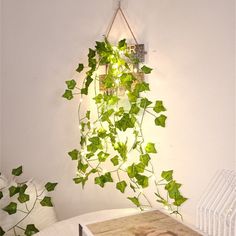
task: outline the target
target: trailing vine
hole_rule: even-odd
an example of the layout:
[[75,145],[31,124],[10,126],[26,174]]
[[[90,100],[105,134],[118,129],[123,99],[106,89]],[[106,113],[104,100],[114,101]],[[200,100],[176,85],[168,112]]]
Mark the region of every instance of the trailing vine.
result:
[[[154,118],[153,125],[160,127],[165,127],[167,118],[165,114],[166,108],[161,100],[151,101],[147,98],[147,93],[150,89],[149,84],[137,76],[139,73],[148,74],[152,73],[152,68],[144,65],[139,69],[139,61],[128,49],[127,44],[125,39],[119,41],[117,46],[113,46],[105,37],[105,41],[96,42],[95,49],[89,48],[88,59],[88,69],[85,73],[85,77],[81,88],[78,88],[77,83],[74,79],[66,81],[67,88],[62,96],[68,100],[73,99],[77,94],[80,98],[78,108],[80,134],[80,147],[74,149],[68,153],[72,160],[78,161],[76,177],[73,179],[76,184],[82,184],[83,188],[89,178],[93,178],[95,184],[103,188],[107,183],[115,183],[116,189],[122,193],[128,193],[128,199],[134,204],[142,210],[146,206],[153,207],[144,190],[152,184],[155,184],[155,192],[153,196],[172,213],[180,214],[179,208],[187,199],[180,192],[181,184],[176,182],[173,178],[173,170],[162,171],[160,178],[156,175],[152,160],[157,154],[155,143],[146,140],[143,134],[144,116],[149,115]],[[94,89],[94,95],[93,100],[96,106],[96,114],[89,110],[84,113],[81,109],[83,98],[89,94],[90,89]],[[106,73],[102,81],[98,74],[98,69],[103,66],[106,66]],[[76,70],[79,74],[83,72],[87,68],[80,62]],[[98,82],[104,88],[104,92],[98,89]],[[121,90],[125,91],[124,96],[118,96]]]
[[[4,222],[0,222],[0,232],[0,236],[10,233],[12,236],[13,232],[15,236],[23,235],[30,236],[39,232],[39,229],[35,226],[34,222],[25,226],[25,220],[30,217],[36,206],[36,204],[39,204],[43,207],[53,207],[52,198],[44,195],[49,192],[54,191],[58,183],[47,182],[42,190],[38,190],[34,183],[31,183],[27,181],[21,182],[17,181],[16,177],[20,176],[23,172],[23,168],[24,167],[20,166],[12,170],[12,175],[14,183],[10,186],[6,186],[0,189],[0,203],[2,210],[8,213],[7,217],[11,217],[20,212],[23,213],[22,218],[18,220],[15,224],[9,227],[9,224],[5,225],[1,225]],[[6,200],[3,198],[9,198],[8,204],[2,207],[3,202],[2,204],[1,200]],[[34,190],[28,192],[28,189],[31,184]],[[2,177],[0,172],[0,179]]]

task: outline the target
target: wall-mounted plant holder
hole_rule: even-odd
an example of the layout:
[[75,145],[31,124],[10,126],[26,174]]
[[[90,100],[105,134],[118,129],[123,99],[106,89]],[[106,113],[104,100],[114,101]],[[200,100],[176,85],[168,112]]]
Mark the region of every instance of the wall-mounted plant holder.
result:
[[[144,44],[136,44],[132,45],[128,45],[127,48],[127,52],[133,56],[134,59],[135,57],[135,61],[134,63],[130,63],[129,66],[132,69],[133,73],[132,73],[138,80],[140,82],[145,80],[144,74],[140,69],[140,63],[144,63],[145,61],[145,56],[146,52],[145,51]],[[103,82],[107,75],[108,74],[101,74],[103,75],[99,75],[99,90],[103,92],[108,94],[112,94],[117,91],[112,91],[114,90],[112,89],[106,89]],[[121,85],[118,89],[118,94],[119,96],[123,96],[125,94],[125,90]],[[131,86],[135,87],[136,84],[135,83]]]
[[[116,11],[112,20],[112,22],[105,37],[108,39],[115,20],[118,14],[119,13],[120,13],[130,32],[132,36],[135,43],[133,44],[127,45],[127,47],[126,52],[131,55],[134,59],[134,61],[133,62],[129,64],[129,66],[133,72],[131,73],[138,79],[138,83],[145,80],[144,74],[140,69],[140,63],[144,63],[145,61],[145,55],[146,53],[144,44],[139,44],[128,22],[126,17],[121,8],[120,2],[119,1],[118,7]],[[118,91],[113,91],[113,89],[105,89],[104,83],[103,82],[107,75],[107,67],[106,68],[106,73],[104,74],[99,75],[99,90],[102,92],[109,94],[114,94],[114,92],[117,92],[118,96],[122,96],[125,94],[125,90],[122,86],[118,86]],[[131,87],[135,87],[135,82]]]
[[144,44],[137,44],[133,45],[128,45],[128,50],[132,55],[133,53],[133,56],[139,60],[139,63],[141,63],[145,62],[145,56],[146,52],[145,49]]

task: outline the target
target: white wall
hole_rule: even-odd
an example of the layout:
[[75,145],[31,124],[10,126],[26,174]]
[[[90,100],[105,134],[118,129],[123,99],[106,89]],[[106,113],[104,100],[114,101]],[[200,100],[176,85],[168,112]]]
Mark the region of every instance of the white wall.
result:
[[0,173],[2,170],[2,0],[0,0]]
[[[99,209],[130,206],[123,196],[111,188],[101,191],[99,187],[89,184],[84,191],[72,183],[75,167],[65,153],[77,145],[79,136],[77,120],[76,102],[67,102],[60,98],[64,88],[64,81],[71,77],[78,62],[86,59],[87,47],[92,47],[95,40],[100,40],[113,14],[115,2],[107,0],[40,0],[3,0],[3,82],[3,105],[2,110],[3,130],[2,134],[3,142],[3,170],[8,171],[13,167],[23,163],[26,177],[34,176],[39,179],[56,181],[60,183],[54,197],[60,219]],[[123,7],[140,42],[145,43],[148,51],[147,62],[156,69],[149,79],[152,89],[151,97],[163,99],[168,109],[168,127],[151,133],[148,124],[145,130],[146,136],[155,139],[159,146],[158,165],[156,170],[172,168],[175,170],[175,176],[183,185],[183,193],[190,198],[182,210],[187,222],[194,223],[196,205],[205,187],[217,169],[224,168],[233,169],[235,162],[235,83],[234,78],[235,54],[234,35],[235,25],[233,0],[123,0]]]

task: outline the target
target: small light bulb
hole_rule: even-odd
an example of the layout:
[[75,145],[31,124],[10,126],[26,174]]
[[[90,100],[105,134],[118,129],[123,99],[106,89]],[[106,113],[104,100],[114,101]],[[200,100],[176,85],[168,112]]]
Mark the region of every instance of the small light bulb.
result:
[[127,163],[125,163],[121,166],[126,170],[128,166]]
[[113,69],[118,69],[118,64],[117,63],[113,65],[112,66]]
[[116,51],[118,48],[116,46],[112,46],[112,49]]
[[168,210],[169,210],[168,206],[164,206],[165,209]]
[[85,155],[86,154],[86,150],[83,149],[81,152],[82,155]]
[[137,73],[137,68],[134,68],[133,72],[134,70],[134,73]]

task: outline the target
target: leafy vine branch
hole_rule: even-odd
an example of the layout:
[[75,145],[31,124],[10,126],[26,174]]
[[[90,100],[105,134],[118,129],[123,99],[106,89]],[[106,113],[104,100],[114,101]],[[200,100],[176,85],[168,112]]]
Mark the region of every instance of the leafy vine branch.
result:
[[[154,196],[158,202],[165,206],[172,213],[180,214],[178,209],[187,199],[180,192],[181,184],[176,182],[173,178],[173,170],[162,171],[160,178],[157,178],[153,164],[153,160],[157,152],[154,142],[146,142],[143,132],[144,116],[149,115],[154,118],[154,126],[165,127],[167,118],[165,114],[166,109],[162,101],[158,100],[153,102],[147,98],[147,93],[150,89],[149,84],[137,76],[141,73],[146,74],[151,74],[152,69],[145,65],[139,68],[139,61],[128,49],[127,44],[125,39],[119,41],[117,46],[112,45],[105,37],[105,41],[96,42],[95,49],[89,48],[88,59],[88,68],[81,88],[78,88],[77,83],[74,79],[66,81],[67,88],[62,96],[68,100],[72,99],[78,94],[80,98],[78,107],[79,125],[81,135],[80,142],[80,148],[76,148],[68,153],[71,159],[78,162],[76,177],[73,179],[75,183],[84,186],[90,177],[94,179],[94,183],[103,188],[108,183],[115,182],[117,190],[123,193],[127,192],[132,195],[128,197],[130,201],[142,210],[145,206],[153,207],[144,190],[154,183],[155,189]],[[93,100],[96,106],[96,115],[89,110],[83,113],[81,108],[82,106],[83,97],[89,95],[90,88],[94,90]],[[103,66],[107,69],[103,81],[99,76],[98,69]],[[82,73],[86,67],[80,62],[77,69],[77,73]],[[104,88],[103,92],[98,90],[98,84]],[[119,93],[122,90],[126,91],[121,97]],[[91,85],[92,81],[94,84],[93,89]],[[163,191],[166,191],[165,197]],[[109,171],[105,169],[109,167]]]
[[[41,206],[46,207],[52,207],[53,205],[51,199],[51,197],[47,196],[42,196],[46,191],[49,192],[53,191],[57,185],[57,183],[53,183],[49,182],[45,184],[44,189],[38,192],[37,188],[34,183],[32,183],[34,188],[35,194],[31,200],[32,195],[26,192],[29,186],[27,182],[22,183],[18,182],[10,186],[4,187],[0,189],[0,202],[2,206],[1,200],[5,197],[9,197],[9,202],[6,206],[1,209],[8,213],[9,217],[19,212],[24,214],[20,220],[9,228],[6,229],[0,222],[0,236],[4,236],[6,232],[14,231],[13,232],[15,236],[25,234],[23,235],[30,236],[40,231],[36,228],[35,224],[27,224],[26,227],[21,227],[24,222],[30,215],[35,208],[36,204],[40,203]],[[12,175],[14,179],[22,174],[23,170],[22,166],[19,167],[12,170]],[[14,196],[18,196],[17,199],[11,200]]]

